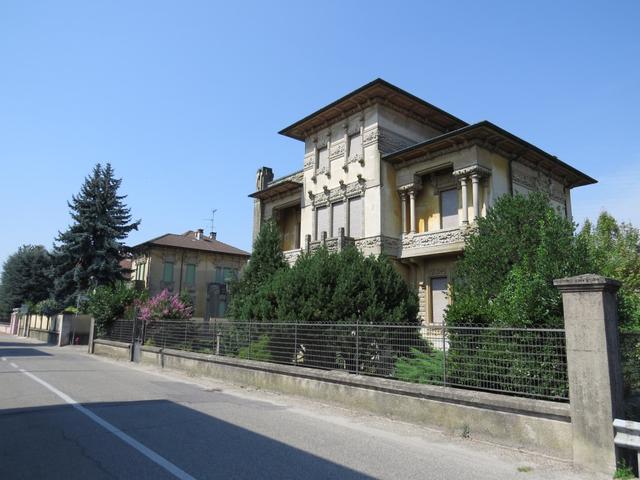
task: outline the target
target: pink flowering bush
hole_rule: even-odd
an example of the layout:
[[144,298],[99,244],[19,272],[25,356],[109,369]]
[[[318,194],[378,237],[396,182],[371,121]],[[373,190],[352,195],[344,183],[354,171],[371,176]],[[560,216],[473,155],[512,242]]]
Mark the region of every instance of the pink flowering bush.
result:
[[193,308],[185,302],[181,300],[178,294],[172,295],[166,288],[163,291],[151,298],[143,302],[138,305],[138,317],[147,323],[152,320],[173,319],[185,320],[191,318],[193,312]]

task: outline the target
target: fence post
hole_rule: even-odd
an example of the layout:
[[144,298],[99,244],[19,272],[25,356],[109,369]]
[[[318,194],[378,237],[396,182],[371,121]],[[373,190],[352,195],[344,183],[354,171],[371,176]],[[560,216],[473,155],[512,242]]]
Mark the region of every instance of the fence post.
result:
[[443,362],[443,386],[447,386],[447,372],[446,357],[447,353],[446,348],[446,328],[444,324],[442,326],[442,340]]
[[[93,355],[94,351],[94,347],[95,325],[95,318],[91,317],[88,344],[88,353]],[[60,328],[59,339],[61,338],[62,334],[62,322],[60,322]]]
[[620,286],[619,281],[592,274],[554,280],[554,285],[561,291],[563,300],[570,407],[573,438],[573,464],[611,475],[616,469],[616,454],[612,421],[623,412],[623,392],[618,333],[618,321],[616,293]]
[[294,325],[294,352],[293,350],[294,356],[294,364],[297,365],[297,354],[298,350],[297,347],[298,342],[297,337],[297,321]]
[[356,323],[356,363],[355,361],[356,368],[356,372],[354,373],[358,374],[359,372],[359,320],[357,320]]

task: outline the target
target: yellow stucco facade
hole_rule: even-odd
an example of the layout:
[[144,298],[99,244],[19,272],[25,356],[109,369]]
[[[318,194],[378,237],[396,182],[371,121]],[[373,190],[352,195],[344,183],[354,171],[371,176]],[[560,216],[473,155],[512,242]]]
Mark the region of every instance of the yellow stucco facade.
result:
[[421,302],[420,314],[425,322],[436,321],[442,314],[433,308],[441,309],[456,261],[464,250],[464,235],[501,195],[542,191],[548,194],[552,205],[563,215],[571,216],[570,189],[595,181],[552,156],[488,122],[471,125],[379,79],[286,128],[280,133],[304,142],[303,170],[273,181],[273,171],[265,166],[259,170],[254,195],[254,236],[265,219],[275,218],[281,230],[286,258],[292,263],[304,250],[312,250],[322,244],[333,250],[351,242],[366,254],[388,254],[404,277],[417,291]]

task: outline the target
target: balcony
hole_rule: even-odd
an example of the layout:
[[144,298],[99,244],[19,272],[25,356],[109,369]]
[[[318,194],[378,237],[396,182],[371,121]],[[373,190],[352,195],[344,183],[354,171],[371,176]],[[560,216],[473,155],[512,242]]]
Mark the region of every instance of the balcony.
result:
[[451,228],[453,229],[439,230],[421,233],[407,233],[402,235],[402,243],[401,258],[407,258],[440,254],[461,252],[464,248],[464,231],[460,228]]

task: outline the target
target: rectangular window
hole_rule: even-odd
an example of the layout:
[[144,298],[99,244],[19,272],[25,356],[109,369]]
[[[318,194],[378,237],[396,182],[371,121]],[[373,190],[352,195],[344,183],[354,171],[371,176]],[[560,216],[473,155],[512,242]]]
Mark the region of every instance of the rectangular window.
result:
[[163,282],[164,282],[168,283],[173,282],[174,268],[174,263],[172,262],[164,262],[163,271]]
[[445,311],[448,304],[448,281],[446,277],[436,277],[431,279],[431,307],[432,323],[437,324],[444,324]]
[[351,156],[362,153],[362,136],[358,133],[353,135],[349,136],[349,156]]
[[361,238],[363,235],[363,224],[362,197],[357,197],[349,199],[349,231],[348,236],[355,238]]
[[333,204],[333,222],[331,236],[334,237],[338,237],[340,228],[345,228],[345,236],[346,234],[346,229],[345,220],[346,222],[345,206],[344,202],[338,202]]
[[224,283],[223,271],[222,267],[217,267],[215,268],[215,272],[214,283],[216,283],[220,284]]
[[237,278],[237,270],[233,268],[224,268],[224,283],[229,283]]
[[191,286],[195,285],[196,279],[196,265],[194,264],[187,264],[186,267],[186,273],[185,280],[186,284]]
[[453,189],[440,192],[441,202],[441,229],[447,229],[459,227],[458,216],[458,193],[457,189]]
[[317,211],[317,222],[316,233],[315,237],[319,240],[323,231],[329,235],[329,214],[328,207],[318,207],[316,211]]
[[318,169],[321,170],[328,171],[329,167],[329,159],[328,150],[326,146],[321,148],[318,151]]

